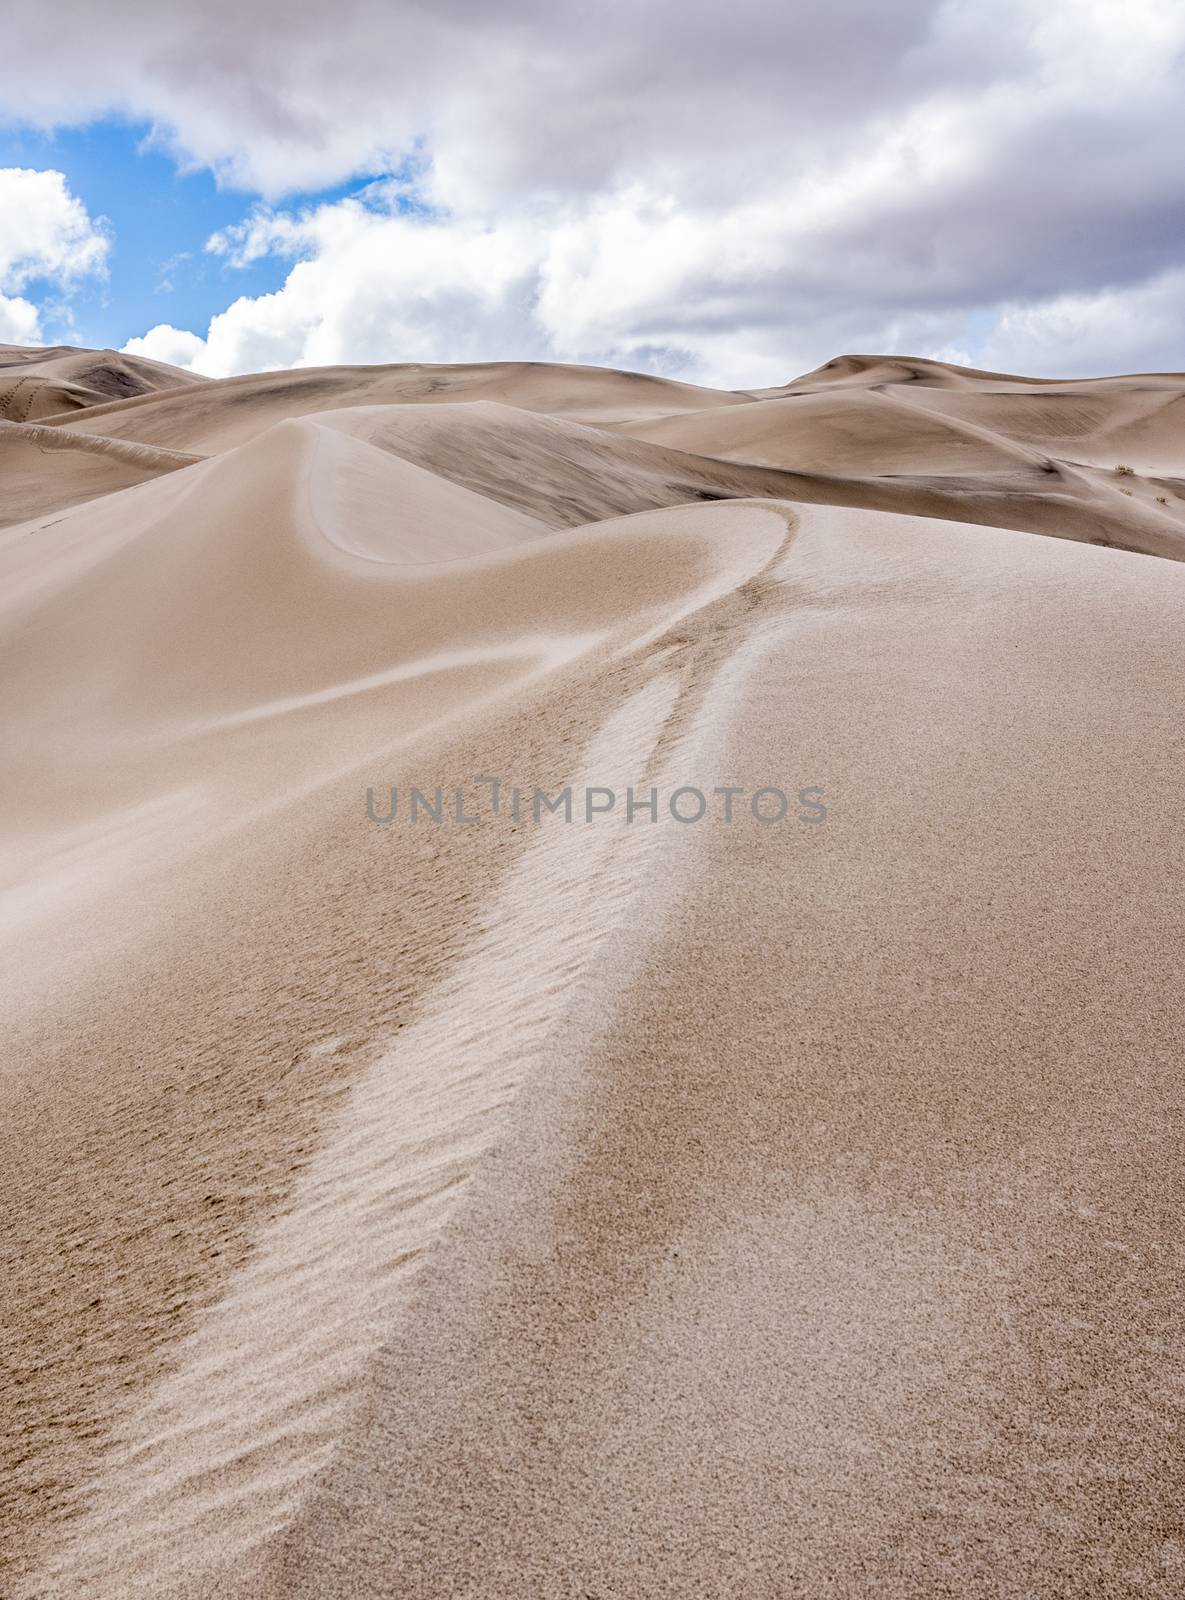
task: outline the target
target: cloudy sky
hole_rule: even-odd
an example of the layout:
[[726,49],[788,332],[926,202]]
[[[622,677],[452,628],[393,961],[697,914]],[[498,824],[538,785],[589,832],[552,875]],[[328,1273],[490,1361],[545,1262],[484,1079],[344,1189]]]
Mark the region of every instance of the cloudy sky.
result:
[[58,0],[8,11],[0,108],[0,341],[81,343],[131,349],[211,375],[319,363],[520,358],[610,363],[734,387],[781,382],[843,351],[907,352],[1044,375],[1185,368],[1185,9],[1180,0],[467,0],[337,0],[323,7],[284,0]]

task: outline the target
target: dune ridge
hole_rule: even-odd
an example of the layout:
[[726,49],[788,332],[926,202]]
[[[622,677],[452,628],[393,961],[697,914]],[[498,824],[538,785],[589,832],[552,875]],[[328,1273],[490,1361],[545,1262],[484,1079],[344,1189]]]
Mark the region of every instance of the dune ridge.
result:
[[[318,369],[199,381],[108,352],[3,351],[19,412],[72,390],[46,417],[0,423],[0,709],[8,753],[0,789],[0,961],[9,1018],[1,1071],[0,1590],[27,1598],[561,1595],[1176,1596],[1185,1570],[1180,1411],[1179,803],[1184,797],[1179,376],[1037,382],[900,357],[845,357],[776,390],[719,392],[637,374],[538,364]],[[613,810],[586,818],[517,808],[462,821],[483,776],[524,794],[613,790]],[[664,802],[679,785],[740,793],[733,820],[677,821]],[[367,791],[442,794],[440,823],[368,817]],[[789,816],[770,825],[748,803],[759,789],[789,795]],[[664,799],[628,821],[624,788]]]

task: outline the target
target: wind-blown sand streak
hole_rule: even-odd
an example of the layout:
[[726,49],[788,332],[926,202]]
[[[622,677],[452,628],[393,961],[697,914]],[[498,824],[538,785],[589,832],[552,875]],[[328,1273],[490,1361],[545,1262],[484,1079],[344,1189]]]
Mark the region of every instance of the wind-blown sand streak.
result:
[[[330,1453],[361,1367],[385,1337],[420,1259],[454,1208],[481,1154],[495,1137],[507,1102],[536,1069],[548,1033],[600,946],[625,914],[640,862],[658,834],[597,818],[576,850],[568,825],[558,817],[545,820],[493,904],[481,912],[467,953],[398,1039],[353,1087],[283,1215],[262,1234],[247,1265],[174,1356],[176,1369],[125,1421],[65,1552],[39,1573],[32,1594],[54,1585],[71,1594],[165,1594],[180,1575],[220,1593],[244,1577],[244,1563],[294,1515],[308,1482]],[[673,707],[677,680],[667,674],[636,693],[593,740],[575,782],[624,785],[645,771],[654,740]],[[562,926],[557,908],[580,905],[581,915],[571,930]]]

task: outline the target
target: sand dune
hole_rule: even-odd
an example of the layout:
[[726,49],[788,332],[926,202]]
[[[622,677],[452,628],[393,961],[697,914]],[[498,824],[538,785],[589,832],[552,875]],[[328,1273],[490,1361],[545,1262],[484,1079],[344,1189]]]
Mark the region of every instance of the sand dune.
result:
[[1041,384],[922,361],[850,357],[750,401],[626,426],[632,436],[686,451],[795,474],[781,492],[795,500],[921,514],[1043,533],[1181,559],[1185,546],[1185,454],[1180,424],[1185,412],[1185,378],[1173,374]]
[[[182,453],[208,456],[244,443],[281,420],[362,408],[399,407],[380,433],[385,445],[435,472],[558,526],[703,498],[767,497],[802,503],[857,507],[1018,529],[1179,559],[1185,549],[1185,470],[1177,416],[1185,400],[1185,376],[1157,375],[1058,383],[996,375],[913,358],[845,357],[778,389],[730,393],[598,368],[516,364],[309,369],[187,384],[52,417],[49,425]],[[44,487],[41,503],[27,496],[22,518],[61,509]],[[427,408],[442,405],[454,413],[434,422]],[[460,407],[483,408],[463,421]]]
[[[846,357],[775,391],[726,393],[601,369],[528,365],[319,369],[204,382],[110,353],[6,351],[23,415],[0,427],[0,709],[7,756],[0,793],[0,961],[9,1014],[1,1082],[0,1591],[15,1597],[680,1596],[1176,1596],[1185,1578],[1180,1417],[1180,803],[1185,797],[1182,548],[1177,376],[1040,383],[896,357]],[[739,790],[735,812],[681,823],[665,802],[678,787]],[[787,795],[786,819],[763,822],[750,802],[758,789]],[[657,806],[626,820],[626,786]],[[413,784],[438,814],[414,819]]]
[[175,388],[189,387],[204,381],[182,370],[152,360],[109,350],[97,351],[67,347],[37,348],[0,345],[0,418],[18,422],[35,421],[54,414],[75,412],[95,405]]
[[117,402],[95,409],[79,424],[142,441],[208,451],[238,444],[276,421],[345,406],[480,401],[504,404],[579,421],[605,423],[644,420],[701,408],[710,409],[745,398],[654,377],[599,368],[510,362],[451,366],[410,365],[306,369],[233,377],[182,395],[145,394],[128,404]]
[[500,504],[527,511],[550,527],[566,527],[668,505],[748,497],[785,498],[786,475],[753,466],[737,466],[636,441],[560,417],[543,416],[493,401],[344,408],[318,415],[322,426],[346,431]]
[[[78,431],[68,428],[0,421],[0,469],[3,473],[4,497],[0,505],[0,527],[30,521],[200,461],[198,455]],[[44,457],[51,451],[65,458],[49,470]]]

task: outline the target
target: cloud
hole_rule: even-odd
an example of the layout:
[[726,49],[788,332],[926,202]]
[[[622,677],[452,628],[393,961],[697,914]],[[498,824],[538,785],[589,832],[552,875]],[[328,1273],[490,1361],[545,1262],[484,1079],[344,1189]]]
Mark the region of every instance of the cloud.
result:
[[1185,269],[1177,269],[1133,288],[1104,290],[1093,294],[1059,296],[1039,305],[1005,307],[981,355],[990,367],[1000,370],[1068,377],[1165,370],[1167,358],[1175,357],[1174,369],[1185,367]]
[[268,295],[240,298],[212,320],[204,340],[162,324],[125,348],[211,375],[303,365],[386,360],[443,361],[546,354],[546,334],[536,323],[532,307],[542,232],[518,222],[489,227],[371,207],[349,198],[298,216],[257,212],[235,237],[218,236],[214,248],[251,261],[264,248],[308,256],[293,265],[281,290]]
[[19,297],[10,297],[0,294],[0,343],[21,344],[34,343],[39,336],[40,324],[38,308],[26,299]]
[[14,343],[29,343],[40,337],[40,312],[36,305],[18,292],[37,282],[67,290],[82,276],[103,271],[109,242],[102,228],[90,218],[84,205],[69,190],[64,175],[58,171],[0,167],[0,339]]
[[160,324],[151,329],[145,336],[132,338],[123,347],[124,353],[140,355],[181,368],[211,376],[221,376],[226,374],[209,372],[203,363],[207,355],[207,342],[191,332],[178,329],[167,324]]
[[[981,346],[1050,351],[1076,339],[1085,362],[1093,336],[1084,322],[1063,319],[1058,340],[1019,332],[1056,306],[1119,295],[1133,349],[1155,329],[1172,340],[1159,364],[1185,364],[1180,332],[1151,289],[1184,263],[1185,172],[1175,153],[1185,139],[1185,16],[1176,0],[992,0],[825,0],[584,4],[584,0],[345,0],[333,9],[207,0],[176,8],[127,0],[96,30],[83,26],[90,0],[60,0],[51,19],[27,7],[7,42],[12,110],[48,122],[111,110],[154,121],[158,142],[269,200],[210,243],[229,265],[276,255],[292,265],[276,293],[231,303],[194,344],[176,345],[212,372],[313,361],[536,357],[634,362],[739,385],[772,382],[847,348],[977,351]],[[284,196],[377,173],[399,177],[338,204],[304,209]],[[165,324],[144,336],[155,351],[175,335]]]
[[33,280],[45,278],[64,285],[104,267],[108,245],[104,232],[92,221],[81,201],[70,193],[64,175],[58,171],[0,167],[0,284],[7,290],[23,288]]
[[[343,0],[333,8],[293,7],[284,0],[197,0],[184,7],[161,6],[154,0],[124,0],[94,29],[92,0],[59,0],[51,18],[29,9],[6,34],[8,114],[46,123],[83,120],[104,111],[132,111],[157,123],[161,141],[242,186],[272,194],[323,187],[355,174],[393,170],[423,138],[442,157],[442,181],[458,199],[467,188],[487,199],[528,189],[593,192],[652,160],[693,176],[703,155],[736,138],[747,147],[770,134],[832,138],[850,124],[853,104],[876,110],[910,103],[919,85],[900,81],[890,69],[925,44],[940,0],[839,0],[795,6],[735,0],[726,15],[705,0],[609,0],[594,9],[580,0],[450,0],[430,6],[411,0]],[[922,88],[941,78],[945,63],[918,61]],[[718,166],[710,162],[701,175],[710,187],[718,178]]]

